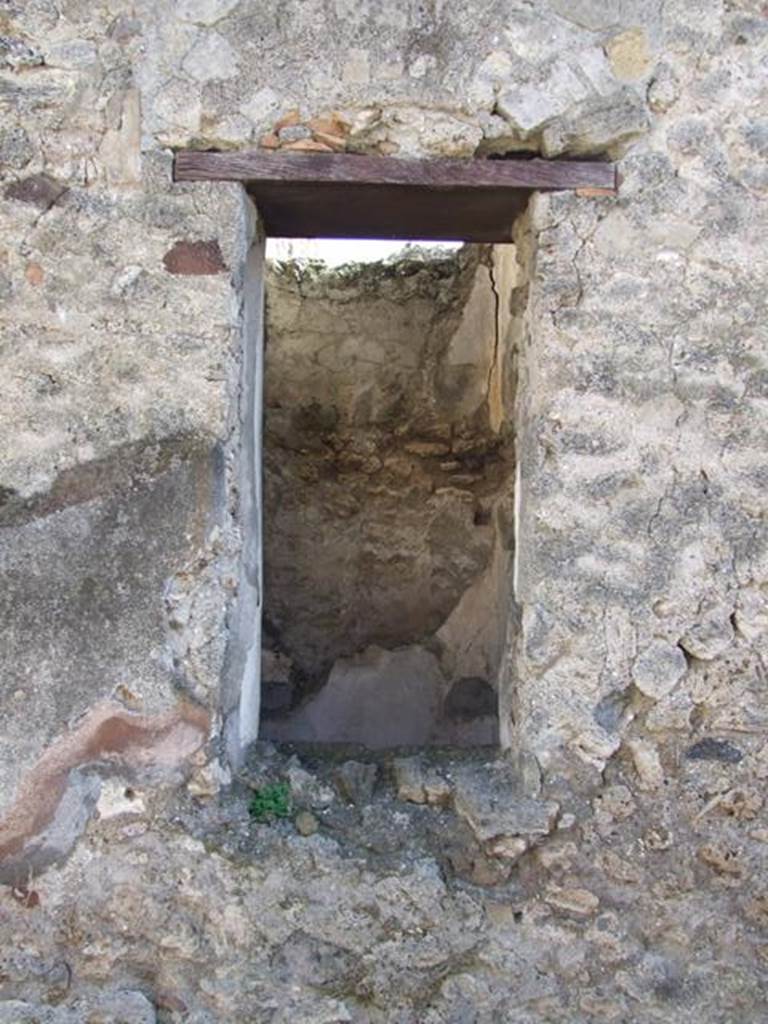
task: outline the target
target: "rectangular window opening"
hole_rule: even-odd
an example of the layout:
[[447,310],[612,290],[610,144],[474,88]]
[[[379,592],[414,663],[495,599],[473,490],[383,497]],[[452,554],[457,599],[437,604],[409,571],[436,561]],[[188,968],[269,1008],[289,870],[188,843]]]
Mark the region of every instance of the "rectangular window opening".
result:
[[516,380],[516,319],[510,302],[519,272],[514,245],[269,239],[267,248],[263,466],[264,482],[264,587],[260,737],[276,742],[382,748],[497,746],[499,742],[499,707],[509,635],[514,526],[515,449],[513,427]]

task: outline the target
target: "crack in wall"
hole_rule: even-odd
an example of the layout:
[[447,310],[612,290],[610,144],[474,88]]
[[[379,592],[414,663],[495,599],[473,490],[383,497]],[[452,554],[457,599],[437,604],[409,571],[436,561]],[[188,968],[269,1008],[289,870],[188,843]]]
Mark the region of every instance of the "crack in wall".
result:
[[[501,338],[502,322],[501,299],[499,294],[494,265],[494,251],[490,251],[487,266],[494,303],[493,319],[494,323],[494,336],[491,357],[486,386],[486,400],[488,404],[488,412],[489,424],[494,431],[498,433],[500,425],[494,422],[493,406],[491,394],[493,385],[498,385],[499,368],[498,364]],[[496,407],[500,406],[499,400]]]

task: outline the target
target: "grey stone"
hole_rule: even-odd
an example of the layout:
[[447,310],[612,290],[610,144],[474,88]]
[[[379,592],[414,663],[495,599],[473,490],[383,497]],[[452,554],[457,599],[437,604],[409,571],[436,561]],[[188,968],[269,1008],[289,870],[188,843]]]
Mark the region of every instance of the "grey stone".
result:
[[680,646],[690,655],[700,660],[709,661],[713,660],[726,651],[733,641],[734,635],[733,627],[727,615],[714,615],[693,625],[683,636],[680,641]]
[[223,35],[212,31],[197,36],[193,45],[182,63],[182,70],[191,78],[201,82],[228,79],[237,75],[238,54]]
[[656,113],[664,113],[670,109],[680,96],[680,88],[678,80],[672,67],[666,63],[661,63],[657,67],[647,89],[647,98],[650,109]]
[[648,113],[642,100],[633,89],[625,89],[611,96],[585,100],[575,108],[547,125],[542,132],[542,154],[548,157],[555,157],[567,152],[576,155],[592,155],[615,150],[648,130],[650,123]]
[[670,694],[688,669],[685,656],[679,646],[660,640],[656,640],[639,653],[632,666],[632,677],[637,688],[645,695],[657,700]]
[[238,6],[239,0],[178,0],[174,13],[178,18],[198,24],[211,25],[226,17]]
[[50,47],[45,50],[45,62],[48,66],[69,69],[76,69],[85,68],[97,62],[98,58],[98,50],[92,41],[84,39],[73,39]]
[[631,696],[627,690],[614,690],[604,696],[596,706],[593,713],[595,721],[603,728],[610,732],[616,730],[619,726],[630,702]]
[[0,60],[12,68],[19,69],[38,66],[44,63],[44,57],[40,50],[21,39],[5,36],[0,36]]
[[34,154],[34,149],[27,132],[20,126],[0,129],[0,164],[15,170],[21,170],[29,163]]
[[710,737],[706,737],[694,744],[687,750],[686,757],[691,760],[709,760],[732,764],[738,764],[743,758],[743,752],[731,742]]
[[443,804],[449,802],[453,789],[451,783],[440,774],[437,770],[426,768],[418,756],[403,758],[397,758],[393,763],[394,778],[399,799],[415,803]]
[[296,125],[288,125],[281,128],[278,133],[280,140],[285,143],[311,138],[312,134],[311,130],[305,125],[298,124]]
[[523,840],[517,854],[524,851],[528,843],[553,831],[560,806],[555,802],[520,795],[520,781],[509,765],[490,763],[482,766],[456,767],[451,779],[454,790],[453,802],[457,813],[466,820],[479,842],[495,847],[505,840]]
[[378,773],[376,764],[356,762],[351,760],[344,763],[337,768],[333,775],[334,782],[340,795],[348,802],[361,807],[367,805],[371,800]]

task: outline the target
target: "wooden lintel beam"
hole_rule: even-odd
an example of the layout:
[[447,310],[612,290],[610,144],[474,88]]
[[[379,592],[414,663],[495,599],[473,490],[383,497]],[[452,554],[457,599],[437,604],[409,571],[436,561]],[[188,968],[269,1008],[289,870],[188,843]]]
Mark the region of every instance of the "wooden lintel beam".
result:
[[608,163],[577,161],[551,161],[540,159],[440,159],[416,160],[348,154],[304,153],[300,154],[266,153],[262,151],[216,152],[185,150],[176,155],[174,166],[175,181],[239,181],[252,184],[309,186],[322,183],[341,185],[371,185],[436,189],[493,189],[556,190],[591,189],[615,191],[617,186],[615,165]]

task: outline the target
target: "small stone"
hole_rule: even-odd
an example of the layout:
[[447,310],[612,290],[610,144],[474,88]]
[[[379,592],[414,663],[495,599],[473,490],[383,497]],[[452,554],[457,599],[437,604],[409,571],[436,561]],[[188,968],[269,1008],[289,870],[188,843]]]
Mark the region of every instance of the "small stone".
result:
[[122,44],[139,35],[142,30],[142,23],[137,19],[125,14],[121,14],[112,21],[107,31],[107,36],[116,42]]
[[332,152],[331,147],[323,143],[310,139],[301,139],[296,141],[288,143],[282,147],[284,150],[300,152]]
[[346,150],[346,141],[343,137],[315,131],[312,136],[317,141],[329,147],[329,149],[340,152]]
[[646,647],[636,659],[632,667],[632,677],[637,688],[645,695],[655,700],[659,700],[671,693],[687,670],[687,664],[685,656],[679,646],[662,640],[657,640]]
[[203,34],[198,37],[184,59],[182,65],[182,70],[191,78],[199,82],[230,79],[238,74],[237,53],[226,39],[217,32],[211,31]]
[[278,135],[282,129],[286,127],[300,124],[301,120],[300,110],[293,108],[280,117],[275,123],[273,129],[274,133]]
[[301,811],[296,816],[294,823],[298,833],[303,836],[307,837],[316,833],[319,829],[319,823],[317,818],[309,811]]
[[556,909],[581,917],[591,916],[596,912],[599,906],[599,898],[589,890],[578,888],[558,888],[550,888],[544,896],[545,902]]
[[537,859],[545,870],[568,869],[578,854],[578,849],[575,843],[569,841],[562,843],[547,843],[537,850]]
[[348,59],[342,68],[342,81],[348,85],[364,85],[368,83],[370,79],[370,62],[368,50],[353,47],[346,51]]
[[95,809],[100,819],[105,820],[126,815],[142,815],[146,810],[142,795],[132,787],[128,786],[116,779],[107,779],[102,782],[100,793]]
[[518,794],[519,780],[508,765],[488,765],[479,767],[463,766],[454,773],[454,805],[457,813],[468,823],[480,844],[498,843],[503,839],[531,838],[546,835],[553,830],[560,806],[552,801],[539,800]]
[[613,197],[617,194],[615,189],[611,188],[589,187],[584,187],[575,189],[575,194],[580,197],[587,198],[592,198]]
[[6,198],[15,200],[33,205],[45,211],[51,208],[67,190],[66,186],[60,183],[48,175],[40,173],[12,183],[6,187],[4,194]]
[[626,87],[611,96],[591,96],[562,116],[554,118],[542,131],[541,152],[545,157],[552,158],[568,153],[574,155],[596,154],[625,143],[648,130],[650,123],[648,112],[642,98],[632,89]]
[[125,298],[134,294],[137,284],[143,273],[142,267],[134,264],[130,264],[117,273],[110,288],[110,294],[116,298]]
[[0,128],[0,164],[11,170],[20,170],[28,164],[34,155],[34,149],[28,135],[22,127]]
[[350,760],[338,767],[333,774],[333,781],[341,797],[357,806],[364,806],[370,802],[378,773],[377,765]]
[[672,844],[673,838],[668,829],[662,825],[658,825],[652,827],[647,830],[644,836],[645,845],[650,849],[656,851],[662,851],[670,848]]
[[739,594],[736,610],[734,616],[735,626],[739,633],[750,641],[756,640],[768,631],[768,596],[758,588],[751,586],[743,589]]
[[528,843],[523,839],[519,837],[506,837],[502,836],[486,845],[486,849],[493,856],[508,860],[517,860],[528,848]]
[[350,128],[349,124],[338,115],[334,114],[328,116],[322,116],[313,118],[308,122],[308,126],[313,133],[333,136],[342,138],[349,134]]
[[260,137],[259,144],[261,148],[272,150],[280,148],[280,138],[275,134],[270,132],[265,134]]
[[709,760],[732,764],[737,764],[742,760],[744,755],[736,746],[725,740],[720,740],[710,737],[706,737],[689,748],[685,755],[688,760]]
[[211,798],[219,793],[220,783],[220,779],[217,771],[213,764],[207,764],[194,773],[187,784],[187,789],[191,796],[203,799]]
[[656,789],[663,783],[664,773],[656,746],[651,742],[640,739],[627,740],[627,747],[631,754],[635,770],[639,778],[640,788],[646,790]]
[[420,804],[427,803],[435,805],[448,803],[452,792],[452,787],[437,771],[424,768],[418,757],[396,758],[393,766],[398,798],[402,800]]
[[0,63],[4,63],[15,69],[38,66],[44,63],[43,55],[38,49],[28,44],[24,40],[0,35]]
[[651,110],[655,113],[664,113],[679,99],[680,92],[678,80],[672,68],[666,64],[659,64],[647,90],[647,99]]
[[430,771],[426,773],[424,780],[424,790],[426,797],[427,803],[431,805],[444,805],[449,802],[453,792],[452,786],[435,771]]
[[45,52],[45,62],[47,66],[73,70],[87,67],[98,62],[98,52],[94,43],[84,39],[75,39],[55,45]]
[[612,820],[625,820],[633,816],[637,809],[633,796],[627,786],[619,784],[607,787],[594,798],[593,805],[596,814]]
[[333,803],[335,796],[333,789],[301,766],[298,758],[294,755],[290,760],[286,769],[286,775],[294,801],[298,806],[313,807],[327,807]]
[[627,81],[635,80],[646,74],[649,68],[651,59],[646,33],[642,27],[632,27],[613,37],[605,46],[605,51],[613,71],[617,78]]
[[732,644],[734,637],[734,631],[728,614],[721,614],[704,620],[695,624],[680,640],[680,646],[692,656],[700,660],[707,661],[713,660],[724,652]]
[[426,803],[426,795],[424,787],[424,777],[423,768],[418,757],[397,758],[393,764],[394,777],[397,788],[397,795],[400,800],[421,804]]
[[278,133],[279,140],[283,144],[294,142],[310,138],[312,133],[308,127],[302,124],[283,126]]
[[174,6],[174,13],[178,19],[204,25],[211,25],[225,18],[238,4],[240,0],[177,0]]
[[614,690],[605,695],[594,708],[593,715],[595,721],[608,732],[613,732],[618,729],[630,704],[631,696],[628,688],[624,690]]
[[598,854],[597,861],[603,873],[608,877],[629,885],[637,884],[642,879],[642,872],[637,865],[619,856],[614,850],[606,849]]
[[33,286],[38,286],[44,281],[44,272],[39,263],[31,262],[27,264],[25,271],[25,277],[28,283]]

